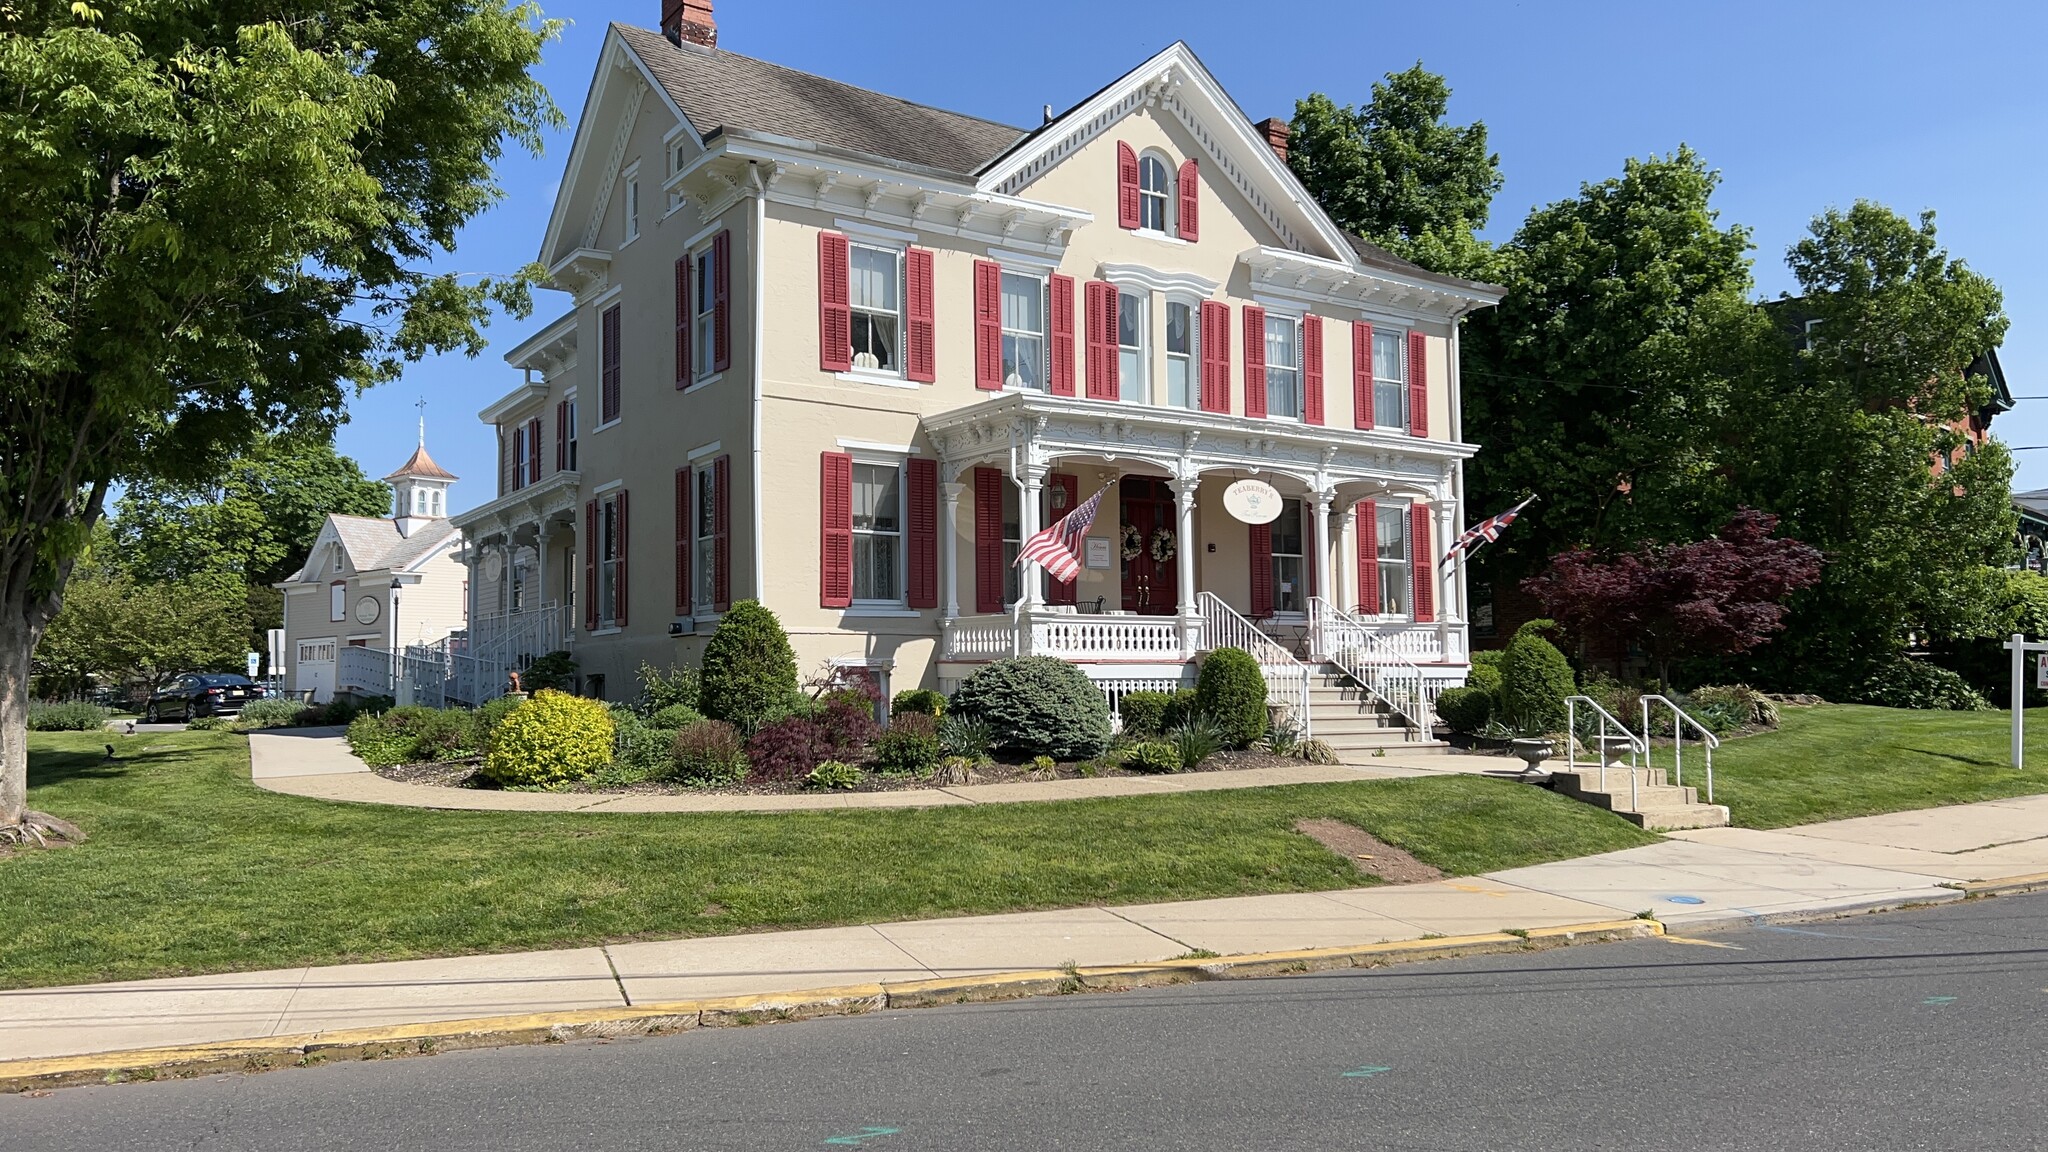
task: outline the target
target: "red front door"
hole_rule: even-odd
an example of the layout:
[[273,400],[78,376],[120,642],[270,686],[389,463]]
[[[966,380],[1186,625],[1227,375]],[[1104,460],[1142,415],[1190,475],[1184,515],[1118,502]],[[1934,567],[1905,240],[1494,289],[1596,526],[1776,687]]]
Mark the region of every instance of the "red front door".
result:
[[1120,554],[1131,544],[1137,544],[1137,555],[1122,560],[1122,606],[1126,611],[1150,615],[1171,615],[1176,611],[1177,555],[1161,560],[1154,557],[1164,543],[1166,550],[1177,546],[1174,495],[1163,481],[1127,476],[1120,481],[1121,527],[1118,541]]

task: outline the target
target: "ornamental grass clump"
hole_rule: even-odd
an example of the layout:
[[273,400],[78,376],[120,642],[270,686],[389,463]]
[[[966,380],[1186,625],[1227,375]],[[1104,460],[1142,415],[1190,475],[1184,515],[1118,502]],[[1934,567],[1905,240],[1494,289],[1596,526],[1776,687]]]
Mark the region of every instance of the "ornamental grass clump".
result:
[[580,780],[611,762],[616,729],[605,703],[551,690],[542,690],[506,715],[494,733],[480,775],[505,787],[557,787]]

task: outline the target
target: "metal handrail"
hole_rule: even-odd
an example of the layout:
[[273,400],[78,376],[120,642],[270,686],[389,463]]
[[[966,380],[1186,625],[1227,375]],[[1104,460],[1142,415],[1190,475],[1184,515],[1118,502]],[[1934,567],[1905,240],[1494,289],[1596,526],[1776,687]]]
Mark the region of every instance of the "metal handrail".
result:
[[[1411,718],[1416,739],[1427,740],[1433,735],[1434,701],[1429,697],[1428,680],[1418,665],[1396,650],[1368,624],[1319,596],[1310,596],[1310,632],[1316,652],[1351,677],[1390,708]],[[1354,661],[1349,658],[1349,648],[1329,643],[1325,630],[1332,621],[1359,640],[1359,648],[1372,654],[1372,661]],[[1409,686],[1405,701],[1399,685]],[[1395,671],[1391,675],[1385,670],[1391,666]]]
[[[1566,697],[1567,715],[1567,771],[1576,771],[1575,755],[1578,742],[1576,723],[1576,706],[1582,702],[1597,714],[1600,724],[1596,739],[1603,741],[1609,736],[1609,726],[1628,741],[1630,753],[1631,810],[1639,810],[1639,774],[1637,757],[1639,752],[1647,759],[1647,736],[1639,737],[1609,713],[1596,701],[1586,695],[1575,695]],[[1607,793],[1607,759],[1603,752],[1600,758],[1600,792]]]
[[1258,628],[1212,592],[1205,590],[1197,594],[1202,622],[1201,649],[1210,650],[1226,647],[1236,647],[1247,651],[1260,666],[1268,684],[1269,700],[1277,693],[1273,675],[1266,670],[1276,667],[1293,669],[1291,675],[1298,683],[1298,691],[1294,692],[1297,723],[1304,738],[1311,735],[1312,722],[1309,703],[1310,687],[1309,669],[1294,654]]
[[1651,766],[1650,743],[1652,702],[1659,702],[1669,707],[1674,717],[1674,779],[1677,786],[1683,787],[1682,756],[1684,725],[1689,724],[1700,734],[1705,760],[1707,803],[1714,803],[1712,751],[1720,745],[1719,739],[1699,721],[1688,714],[1674,701],[1660,693],[1641,697],[1643,719],[1644,767],[1647,771]]

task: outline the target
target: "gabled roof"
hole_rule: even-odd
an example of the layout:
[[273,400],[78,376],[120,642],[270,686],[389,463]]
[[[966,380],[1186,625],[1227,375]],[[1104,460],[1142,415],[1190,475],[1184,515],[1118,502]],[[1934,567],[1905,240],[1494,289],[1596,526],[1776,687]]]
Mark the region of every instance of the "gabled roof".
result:
[[[339,542],[352,570],[358,574],[383,570],[406,571],[456,541],[460,533],[448,519],[437,519],[418,524],[409,535],[400,535],[392,519],[330,514],[311,550],[316,557],[327,542]],[[281,583],[301,582],[308,577],[303,567]]]
[[724,130],[742,129],[850,151],[890,161],[969,176],[1026,135],[1023,129],[916,103],[720,49],[671,41],[657,32],[614,23],[612,30],[635,53],[702,139]]
[[455,481],[458,477],[442,468],[433,461],[421,443],[402,466],[393,473],[384,478],[387,481],[403,478],[422,478],[438,480]]

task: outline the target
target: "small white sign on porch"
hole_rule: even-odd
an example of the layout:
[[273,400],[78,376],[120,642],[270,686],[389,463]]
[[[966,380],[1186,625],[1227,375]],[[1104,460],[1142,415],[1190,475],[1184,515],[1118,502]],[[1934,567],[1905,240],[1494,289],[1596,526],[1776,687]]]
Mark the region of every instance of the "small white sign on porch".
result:
[[1282,498],[1276,489],[1267,482],[1250,478],[1237,481],[1227,487],[1223,496],[1224,507],[1233,517],[1248,524],[1267,524],[1277,519],[1282,510]]
[[1103,537],[1087,537],[1085,541],[1086,554],[1085,567],[1091,570],[1107,570],[1112,566],[1111,551],[1111,540]]

